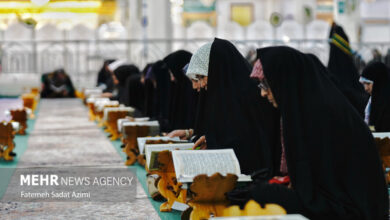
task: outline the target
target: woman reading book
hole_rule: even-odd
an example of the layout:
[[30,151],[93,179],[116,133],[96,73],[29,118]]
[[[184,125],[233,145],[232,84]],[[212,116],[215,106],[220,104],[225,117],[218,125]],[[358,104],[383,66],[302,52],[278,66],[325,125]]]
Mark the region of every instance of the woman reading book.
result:
[[[198,82],[200,93],[200,97],[198,104],[194,134],[200,137],[194,147],[202,146],[203,148],[212,149],[217,149],[232,148],[237,156],[243,174],[250,174],[262,168],[268,168],[273,175],[274,159],[268,155],[278,154],[272,151],[277,148],[272,147],[275,143],[269,142],[266,138],[276,134],[275,125],[277,117],[276,110],[265,99],[258,96],[256,84],[249,78],[251,67],[247,61],[235,47],[235,46],[226,40],[216,39],[212,42],[204,45],[196,51],[192,57],[186,74],[191,79]],[[207,141],[207,147],[203,142]]]
[[274,203],[282,205],[289,213],[300,213],[311,219],[369,220],[374,219],[388,219],[388,194],[381,162],[371,133],[359,114],[331,80],[325,67],[314,56],[305,54],[288,47],[271,47],[258,50],[258,59],[251,76],[259,81],[262,96],[267,98],[280,112],[281,130],[280,135],[282,153],[279,157],[280,167],[291,181],[290,186],[271,184],[267,181],[259,181],[245,193],[233,192],[230,196],[233,201],[243,201],[253,199],[262,204],[267,203]]

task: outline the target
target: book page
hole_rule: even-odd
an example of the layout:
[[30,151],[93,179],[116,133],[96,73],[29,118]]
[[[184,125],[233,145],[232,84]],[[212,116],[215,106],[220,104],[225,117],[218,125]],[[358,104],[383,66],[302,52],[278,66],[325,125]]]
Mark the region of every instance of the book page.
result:
[[112,106],[119,105],[119,102],[115,100],[114,101],[104,100],[103,101],[99,101],[95,102],[95,109],[98,111],[103,111],[104,107],[108,105],[108,106]]
[[[183,144],[161,144],[145,145],[145,151],[146,163],[149,168],[152,167],[156,167],[155,165],[150,163],[151,161],[151,157],[153,152],[160,152],[165,150],[169,150],[171,151],[179,149],[180,150],[191,150],[194,144],[195,143],[187,143]],[[157,161],[152,161],[155,162]]]
[[117,122],[117,127],[119,132],[122,132],[122,124],[125,122],[130,122],[130,119],[128,118],[120,118],[122,119],[118,119]]
[[84,94],[86,96],[88,96],[92,94],[100,94],[98,95],[102,94],[103,90],[102,92],[102,89],[98,88],[92,88],[90,89],[85,89]]
[[388,138],[390,138],[390,132],[374,132],[372,133],[374,137],[374,138],[378,138],[383,139],[387,137]]
[[159,122],[157,121],[153,121],[137,122],[133,122],[129,121],[129,119],[124,120],[120,122],[119,121],[120,119],[117,121],[118,131],[123,132],[123,127],[128,126],[144,126],[157,127],[157,130],[159,130]]
[[119,111],[134,112],[135,110],[135,109],[131,107],[127,107],[121,106],[119,107],[110,107],[104,108],[103,122],[104,121],[106,121],[108,116],[108,112],[115,111]]
[[137,122],[146,122],[150,120],[150,118],[148,117],[142,117],[138,118],[134,118],[134,121]]
[[108,98],[104,98],[96,97],[94,98],[87,98],[87,101],[85,102],[90,103],[96,103],[98,101],[109,101],[109,99]]
[[201,150],[179,151],[173,151],[172,155],[174,163],[176,175],[180,183],[181,182],[191,182],[194,177],[201,174],[205,174],[210,176],[218,172],[222,175],[231,174],[235,174],[238,176],[242,176],[240,169],[239,163],[233,149],[224,149],[222,150]]
[[137,139],[138,147],[140,154],[144,154],[145,146],[146,141],[151,140],[160,140],[169,141],[173,141],[177,142],[180,141],[180,138],[178,137],[171,138],[167,137],[138,137]]

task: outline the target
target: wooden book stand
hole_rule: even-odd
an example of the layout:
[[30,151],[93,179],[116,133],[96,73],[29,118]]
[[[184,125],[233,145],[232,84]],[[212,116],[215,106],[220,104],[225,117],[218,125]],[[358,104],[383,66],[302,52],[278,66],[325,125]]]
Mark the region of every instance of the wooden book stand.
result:
[[[390,139],[387,137],[386,137],[382,139],[380,138],[375,138],[375,142],[380,156],[382,161],[384,170],[386,170],[386,168],[390,168]],[[386,173],[386,179],[387,183],[390,183],[390,173]]]
[[13,157],[9,155],[13,150],[15,147],[13,141],[14,136],[13,133],[13,128],[11,123],[7,123],[1,122],[0,125],[0,157],[4,158],[4,160],[9,161],[13,160]]
[[31,88],[31,94],[35,94],[33,95],[38,96],[40,92],[39,93],[39,88],[38,87],[35,87]]
[[35,118],[34,111],[36,110],[37,102],[37,95],[35,95],[31,93],[27,94],[24,94],[22,95],[23,105],[25,108],[29,108],[31,109],[31,113],[30,118]]
[[160,193],[167,201],[160,205],[160,212],[169,212],[172,210],[172,206],[174,202],[186,203],[187,191],[186,189],[182,189],[182,183],[177,181],[173,163],[171,151],[163,151],[159,153],[157,158],[159,165],[159,170],[155,171],[150,171],[151,174],[157,174],[160,178],[157,184],[157,188]]
[[104,113],[104,108],[113,107],[119,107],[119,103],[118,105],[104,105],[104,106],[101,111],[95,109],[95,121],[96,119],[98,123],[98,127],[103,127],[105,125],[103,121]]
[[[179,142],[162,140],[148,140],[144,143],[147,144],[168,144],[181,143]],[[141,166],[145,166],[146,162],[146,159],[144,154],[139,154],[137,157],[137,161]],[[143,136],[138,136],[141,137]]]
[[193,208],[189,216],[189,220],[194,220],[209,219],[211,216],[216,217],[250,216],[269,215],[285,215],[286,211],[281,206],[274,204],[267,204],[263,210],[259,204],[252,200],[248,202],[242,211],[238,206],[234,206],[228,207],[229,202],[226,197],[226,193],[232,191],[236,184],[238,178],[236,175],[230,174],[226,176],[217,173],[209,177],[206,175],[199,175],[195,177],[190,187],[190,191],[194,194],[192,199],[187,203]]
[[146,159],[144,154],[139,154],[137,157],[137,161],[140,165],[144,167],[146,164]]
[[96,117],[95,119],[98,123],[98,127],[103,127],[103,118],[104,112],[102,111],[96,111]]
[[108,112],[107,119],[107,127],[106,131],[111,134],[111,140],[113,141],[118,139],[121,135],[118,130],[117,120],[123,118],[124,118],[128,115],[128,111],[124,111],[119,110],[115,111],[112,111]]
[[[123,142],[125,145],[124,152],[125,152],[127,156],[127,161],[124,163],[127,165],[133,165],[138,159],[139,152],[137,140],[138,137],[145,137],[149,135],[149,126],[139,126],[135,125],[137,126],[125,126],[123,127],[123,131],[124,135]],[[141,163],[142,161],[140,157]]]
[[18,132],[18,134],[24,135],[26,134],[25,130],[27,129],[27,114],[25,109],[18,109],[16,110],[10,110],[13,122],[14,121],[19,122],[20,126],[20,128]]
[[188,205],[190,205],[193,209],[190,215],[190,220],[208,219],[212,216],[223,216],[224,210],[229,203],[226,197],[226,193],[232,191],[236,185],[238,177],[232,174],[227,174],[227,176],[223,176],[217,172],[213,176],[199,175],[194,178],[189,190],[193,193],[193,197],[188,201]]
[[95,121],[96,117],[95,112],[95,107],[93,102],[88,102],[87,105],[88,105],[89,113],[89,120],[91,121]]

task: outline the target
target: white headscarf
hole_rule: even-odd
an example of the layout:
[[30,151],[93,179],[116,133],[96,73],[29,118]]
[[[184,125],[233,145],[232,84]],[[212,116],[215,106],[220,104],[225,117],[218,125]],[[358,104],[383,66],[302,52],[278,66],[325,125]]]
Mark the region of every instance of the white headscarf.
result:
[[213,42],[209,42],[202,46],[192,55],[186,74],[190,79],[196,79],[196,75],[208,76],[208,72],[210,55],[211,47]]
[[127,63],[126,62],[125,60],[117,60],[108,65],[108,69],[112,72],[113,72],[119,67]]

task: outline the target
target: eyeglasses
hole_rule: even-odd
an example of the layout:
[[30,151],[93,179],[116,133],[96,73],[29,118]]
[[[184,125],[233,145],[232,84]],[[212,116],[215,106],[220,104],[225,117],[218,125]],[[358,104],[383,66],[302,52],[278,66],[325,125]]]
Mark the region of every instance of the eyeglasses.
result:
[[205,76],[203,75],[196,75],[196,80],[199,81],[205,78]]
[[258,84],[258,88],[265,90],[268,90],[270,88],[266,80],[264,80],[260,81],[260,83]]

